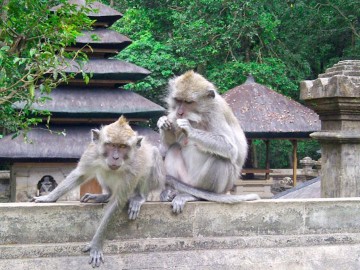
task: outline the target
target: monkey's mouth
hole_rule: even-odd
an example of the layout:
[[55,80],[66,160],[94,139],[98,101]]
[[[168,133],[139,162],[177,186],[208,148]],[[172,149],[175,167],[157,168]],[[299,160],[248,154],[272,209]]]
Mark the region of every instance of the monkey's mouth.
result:
[[112,170],[116,170],[120,168],[120,165],[108,165],[108,167]]

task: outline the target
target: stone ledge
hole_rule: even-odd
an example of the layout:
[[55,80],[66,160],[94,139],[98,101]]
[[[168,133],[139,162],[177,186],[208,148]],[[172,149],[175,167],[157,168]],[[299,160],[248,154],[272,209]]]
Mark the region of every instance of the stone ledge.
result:
[[[219,204],[207,202],[193,202],[187,204],[183,213],[178,216],[173,214],[169,203],[148,202],[143,205],[139,218],[134,221],[128,221],[126,211],[118,212],[109,226],[108,239],[113,240],[123,240],[147,238],[198,237],[221,237],[273,235],[294,235],[317,234],[346,233],[360,233],[360,198],[341,198],[335,199],[279,200],[263,200],[232,205]],[[83,242],[89,241],[92,237],[102,216],[104,205],[100,204],[84,204],[77,202],[66,202],[50,204],[20,203],[10,203],[0,204],[0,244],[21,244]]]
[[[106,262],[103,269],[247,269],[359,269],[360,263],[360,198],[341,198],[335,199],[281,200],[263,200],[232,205],[227,205],[204,202],[189,203],[182,214],[178,216],[172,214],[169,203],[145,203],[138,219],[134,221],[127,221],[126,210],[115,214],[115,218],[110,224],[104,250]],[[81,252],[82,247],[90,241],[102,216],[104,204],[83,204],[76,202],[50,204],[20,203],[0,204],[0,269],[91,269],[87,263],[88,255]]]

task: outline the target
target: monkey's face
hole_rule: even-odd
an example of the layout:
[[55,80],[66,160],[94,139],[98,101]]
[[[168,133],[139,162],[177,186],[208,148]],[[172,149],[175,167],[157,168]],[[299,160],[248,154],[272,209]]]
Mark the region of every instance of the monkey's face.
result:
[[141,146],[141,142],[144,137],[135,135],[127,138],[119,143],[119,138],[115,138],[118,140],[105,140],[102,149],[102,154],[105,160],[106,166],[111,170],[116,170],[121,169],[125,165],[133,160],[136,153]]
[[100,160],[104,167],[113,170],[118,170],[125,164],[132,160],[138,148],[140,148],[143,137],[137,135],[128,124],[123,116],[116,122],[111,124],[104,127],[100,130],[94,129],[92,131],[92,142],[97,146],[97,151],[102,158]]
[[190,121],[194,122],[198,122],[202,119],[201,118],[197,109],[198,106],[196,101],[192,100],[184,100],[179,98],[175,98],[173,99],[172,110],[175,118],[178,119],[187,119]]
[[125,161],[129,159],[129,156],[131,148],[129,145],[125,144],[117,144],[109,142],[104,144],[103,149],[103,155],[105,159],[105,161],[110,170],[116,170],[120,168],[124,163]]

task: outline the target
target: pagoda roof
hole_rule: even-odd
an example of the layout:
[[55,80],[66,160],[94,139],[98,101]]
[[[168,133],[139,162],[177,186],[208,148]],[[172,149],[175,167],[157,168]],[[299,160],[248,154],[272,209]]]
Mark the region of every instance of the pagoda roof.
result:
[[[123,14],[108,6],[99,2],[95,1],[89,5],[89,9],[90,8],[94,10],[94,12],[90,12],[87,14],[90,19],[95,20],[96,20],[95,25],[96,26],[103,26],[108,27],[110,26],[119,19],[123,17]],[[86,0],[69,0],[68,2],[71,4],[75,4],[79,6],[84,6],[86,2],[84,1]],[[55,11],[61,7],[61,5],[59,5],[52,8],[51,7],[51,11]]]
[[123,115],[130,119],[147,119],[153,117],[159,117],[164,114],[165,110],[163,107],[147,99],[136,93],[118,88],[101,88],[79,87],[59,87],[55,89],[48,95],[50,99],[43,103],[34,103],[32,108],[39,110],[46,110],[52,113],[51,121],[54,122],[61,120],[63,122],[68,119],[75,123],[76,118],[97,120],[95,119],[108,119],[107,122],[118,119],[119,115]]
[[319,117],[314,111],[295,101],[274,91],[263,85],[254,82],[253,78],[249,78],[245,83],[230,90],[223,95],[224,99],[228,102],[248,138],[287,138],[291,139],[302,138],[309,138],[309,134],[321,129]]
[[143,79],[151,73],[150,71],[144,68],[138,66],[134,64],[119,60],[115,59],[90,59],[81,66],[77,62],[73,60],[69,60],[68,65],[63,68],[64,72],[69,73],[76,73],[75,78],[70,80],[70,84],[74,83],[85,84],[81,73],[79,73],[81,69],[86,73],[90,75],[91,73],[91,78],[88,85],[106,85],[110,86],[117,85],[117,86],[122,85],[139,80]]
[[[28,142],[24,140],[23,136],[19,136],[13,139],[12,138],[13,134],[10,134],[1,139],[0,150],[0,161],[13,162],[21,162],[68,161],[76,161],[80,158],[86,147],[91,142],[91,129],[101,127],[98,125],[83,125],[79,126],[69,125],[55,125],[50,127],[51,132],[44,126],[33,127],[27,134]],[[156,146],[158,146],[160,142],[160,137],[158,133],[149,128],[135,125],[131,125],[134,130],[138,132],[138,134],[146,137],[149,142]]]
[[113,30],[100,28],[98,28],[91,31],[82,31],[82,35],[77,37],[75,45],[66,47],[66,51],[70,51],[82,49],[82,51],[92,56],[98,53],[102,58],[103,55],[110,56],[114,56],[122,50],[131,44],[132,42],[129,38]]

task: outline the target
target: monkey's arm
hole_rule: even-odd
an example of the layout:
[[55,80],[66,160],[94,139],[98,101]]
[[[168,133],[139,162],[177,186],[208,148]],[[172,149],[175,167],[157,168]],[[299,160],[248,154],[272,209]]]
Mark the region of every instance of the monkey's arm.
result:
[[232,160],[236,160],[238,155],[238,150],[235,144],[231,142],[224,131],[224,135],[209,132],[202,130],[193,128],[190,123],[187,119],[178,119],[177,122],[178,126],[185,131],[185,132],[190,139],[197,143],[198,146],[204,151],[226,158]]
[[46,195],[38,197],[34,197],[31,201],[39,203],[44,202],[55,202],[62,196],[77,186],[84,182],[87,178],[83,171],[77,167],[66,177],[64,181],[63,181],[50,193]]
[[105,213],[96,231],[96,232],[91,241],[87,246],[83,248],[82,252],[90,252],[90,257],[89,264],[92,264],[92,267],[99,267],[102,261],[104,263],[103,249],[103,245],[105,233],[107,227],[110,220],[114,213],[118,208],[123,207],[123,203],[121,206],[120,204],[116,198],[114,198],[107,206],[106,210],[105,208]]
[[150,176],[146,177],[142,177],[139,181],[135,189],[134,195],[131,197],[129,199],[128,216],[130,220],[135,220],[138,216],[139,215],[141,206],[144,204],[149,193],[149,189],[151,184],[150,181],[153,179],[150,179],[151,175],[150,173]]

